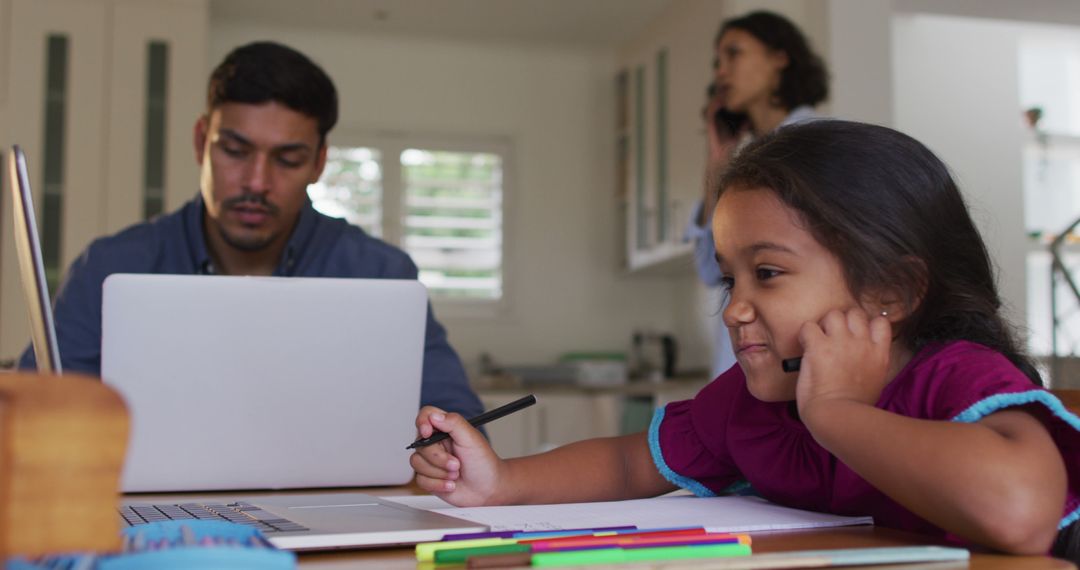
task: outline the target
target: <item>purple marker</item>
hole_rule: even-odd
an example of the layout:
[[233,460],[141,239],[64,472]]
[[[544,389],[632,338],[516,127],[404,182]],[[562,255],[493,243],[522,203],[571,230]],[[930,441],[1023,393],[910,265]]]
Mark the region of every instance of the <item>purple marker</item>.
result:
[[445,542],[450,541],[492,538],[521,538],[525,537],[534,538],[568,536],[591,534],[605,532],[632,531],[637,530],[637,526],[629,525],[627,526],[619,526],[592,528],[564,529],[560,530],[532,531],[516,530],[483,532],[477,533],[447,534],[441,539]]

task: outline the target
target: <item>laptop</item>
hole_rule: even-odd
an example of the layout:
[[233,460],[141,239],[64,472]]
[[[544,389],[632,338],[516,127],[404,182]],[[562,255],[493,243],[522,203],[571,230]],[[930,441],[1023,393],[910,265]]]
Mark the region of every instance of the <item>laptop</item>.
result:
[[31,193],[25,156],[17,144],[8,155],[9,186],[12,190],[15,242],[23,290],[27,305],[31,327],[32,344],[39,371],[48,374],[60,374],[62,370],[52,314],[51,300],[48,291],[33,200]]
[[[392,485],[408,481],[406,445],[416,437],[413,422],[418,405],[427,295],[417,282],[370,282],[362,280],[144,276],[118,275],[107,280],[103,310],[110,328],[103,343],[103,377],[125,396],[132,418],[132,439],[125,465],[123,490],[165,491]],[[118,514],[126,525],[173,519],[222,519],[259,528],[276,547],[292,550],[315,550],[412,544],[439,539],[445,534],[485,531],[484,525],[409,507],[362,493],[308,490],[286,494],[252,493],[189,495],[158,501],[127,496]],[[60,356],[41,256],[25,155],[16,145],[6,161],[12,182],[16,240],[39,371],[60,373]],[[282,320],[294,306],[310,309],[311,300],[286,292],[324,295],[333,302],[294,320]],[[186,337],[178,337],[181,326],[146,328],[169,310],[184,323]],[[222,371],[222,352],[244,365]],[[337,323],[364,323],[342,333]],[[221,295],[225,305],[197,295]],[[170,474],[153,466],[154,461],[169,466]],[[204,306],[216,307],[222,313],[210,314]],[[309,322],[320,319],[321,329]]]
[[103,284],[101,378],[124,396],[131,414],[132,432],[121,488],[126,492],[152,492],[400,485],[411,481],[408,445],[416,438],[415,417],[419,406],[427,305],[426,289],[416,280],[349,279],[135,274],[112,274]]

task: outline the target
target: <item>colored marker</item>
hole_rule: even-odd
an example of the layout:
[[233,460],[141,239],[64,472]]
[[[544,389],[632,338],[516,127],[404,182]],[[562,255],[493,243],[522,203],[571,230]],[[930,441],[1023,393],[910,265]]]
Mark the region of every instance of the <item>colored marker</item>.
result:
[[630,530],[620,531],[600,531],[589,534],[583,533],[561,537],[500,538],[487,538],[467,539],[445,542],[432,542],[416,544],[415,551],[418,562],[431,562],[435,560],[436,553],[442,551],[469,548],[476,548],[542,541],[551,541],[600,537],[607,537],[615,535],[631,537],[638,536],[668,536],[701,535],[707,533],[703,527],[689,527],[691,528],[655,529],[643,531]]
[[527,554],[532,552],[531,546],[524,544],[514,543],[471,548],[460,548],[445,550],[439,550],[434,553],[434,561],[437,565],[450,564],[461,564],[466,562],[469,558],[490,556],[495,555],[524,553]]
[[580,541],[568,543],[534,543],[528,544],[534,552],[545,552],[550,551],[590,549],[614,547],[633,548],[652,546],[664,546],[702,544],[750,544],[749,536],[719,535],[698,535],[700,536],[661,537],[630,539],[610,539],[598,538],[591,541]]
[[419,543],[415,547],[417,562],[434,562],[436,553],[440,551],[467,548],[473,548],[502,545],[511,544],[519,544],[518,540],[511,538],[486,538],[482,539],[474,539],[454,541],[448,543],[440,542]]
[[[746,570],[761,570],[783,568],[799,568],[849,566],[863,566],[889,564],[907,564],[925,562],[952,562],[969,560],[970,554],[966,549],[935,546],[910,546],[906,547],[866,547],[826,550],[805,550],[727,558],[710,561],[708,566],[715,569]],[[512,554],[468,559],[467,568],[501,568],[527,566],[532,563],[533,555]]]
[[565,566],[599,564],[613,564],[633,562],[658,561],[720,557],[747,556],[751,554],[750,546],[743,544],[721,544],[719,545],[705,545],[638,548],[617,548],[593,550],[539,553],[532,555],[531,565],[535,567]]
[[490,538],[525,538],[550,536],[555,537],[560,536],[583,535],[612,531],[636,531],[638,527],[631,525],[621,526],[551,530],[542,530],[534,531],[518,530],[496,531],[473,533],[447,534],[442,538],[442,542],[471,539]]
[[468,568],[484,568],[526,566],[541,567],[604,564],[615,564],[633,562],[664,561],[707,558],[747,556],[751,554],[750,546],[743,544],[721,544],[717,545],[703,545],[633,548],[615,548],[592,550],[549,552],[532,554],[528,553],[517,553],[469,558],[466,562]]
[[703,529],[686,529],[682,530],[642,532],[634,533],[601,533],[591,536],[585,535],[551,538],[523,539],[518,541],[527,544],[556,546],[560,545],[587,544],[599,542],[606,542],[610,543],[627,542],[638,540],[667,539],[708,536],[716,538],[730,538],[735,535],[727,533],[708,533]]
[[[532,405],[536,402],[536,397],[531,394],[509,403],[505,405],[483,413],[468,420],[473,427],[478,427],[494,420]],[[436,432],[430,437],[418,439],[405,448],[410,449],[425,447],[444,440],[448,438],[449,434],[442,432]]]
[[463,548],[442,549],[434,551],[434,563],[439,564],[458,564],[466,562],[469,558],[476,557],[528,552],[534,553],[622,548],[642,548],[666,546],[682,546],[712,544],[749,544],[750,538],[745,535],[739,536],[721,533],[696,535],[662,535],[647,537],[636,537],[630,538],[618,536],[595,537],[574,541],[557,540],[511,543]]

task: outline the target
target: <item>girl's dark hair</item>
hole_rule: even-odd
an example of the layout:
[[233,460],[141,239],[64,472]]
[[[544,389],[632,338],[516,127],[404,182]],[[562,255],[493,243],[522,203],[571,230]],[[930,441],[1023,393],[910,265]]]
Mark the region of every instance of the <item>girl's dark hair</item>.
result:
[[277,102],[295,111],[316,119],[321,145],[338,119],[338,99],[334,83],[323,70],[303,54],[287,46],[275,42],[263,41],[250,43],[236,48],[215,68],[209,80],[207,98],[207,111],[211,111],[221,104],[232,102],[255,104]]
[[931,342],[967,339],[1002,353],[1037,385],[1041,385],[1040,375],[1018,340],[1016,332],[1000,313],[1001,304],[988,251],[946,166],[920,142],[895,130],[879,126],[836,120],[817,120],[780,129],[749,144],[735,157],[720,179],[718,193],[754,188],[771,188],[783,203],[798,212],[809,233],[840,260],[848,287],[856,299],[869,292],[894,293],[911,314],[898,324],[896,335],[916,351]]
[[819,56],[811,51],[807,40],[800,30],[789,20],[777,14],[766,11],[755,11],[742,16],[723,21],[713,43],[718,43],[722,35],[730,29],[740,29],[752,35],[772,50],[780,50],[787,54],[790,64],[782,71],[780,83],[776,96],[785,108],[792,109],[801,105],[813,106],[825,100],[828,95],[828,73],[825,65]]

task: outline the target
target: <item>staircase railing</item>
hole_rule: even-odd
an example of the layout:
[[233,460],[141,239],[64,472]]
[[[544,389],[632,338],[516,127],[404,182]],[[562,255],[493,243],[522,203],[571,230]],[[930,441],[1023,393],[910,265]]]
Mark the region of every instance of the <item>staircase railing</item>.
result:
[[1050,306],[1052,322],[1051,333],[1051,380],[1057,380],[1061,378],[1062,355],[1059,354],[1058,341],[1059,331],[1062,327],[1062,320],[1058,312],[1058,286],[1059,280],[1063,280],[1079,305],[1080,303],[1080,289],[1070,272],[1065,265],[1060,250],[1062,243],[1080,223],[1080,218],[1076,218],[1064,231],[1059,233],[1048,245],[1048,250],[1051,255],[1050,295]]

